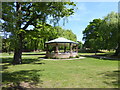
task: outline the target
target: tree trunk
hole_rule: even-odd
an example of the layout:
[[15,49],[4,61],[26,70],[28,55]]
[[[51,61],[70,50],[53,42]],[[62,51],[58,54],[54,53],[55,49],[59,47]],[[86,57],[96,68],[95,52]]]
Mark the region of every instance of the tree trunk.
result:
[[95,50],[95,55],[97,55],[97,52]]
[[22,57],[21,59],[22,55],[22,50],[20,50],[16,49],[14,53],[14,58],[13,62],[14,66],[16,64],[21,64],[22,62]]
[[114,56],[118,56],[120,53],[120,44],[119,42],[118,47],[115,52]]
[[[11,63],[16,64],[21,64],[22,62],[22,43],[23,37],[22,36],[22,32],[18,33],[20,34],[16,33],[16,37],[15,46],[14,55],[13,62]],[[21,13],[20,14],[21,8],[21,3],[17,2],[16,3],[16,16],[18,19],[16,22],[16,30],[18,30],[19,32],[21,25],[20,21],[21,19],[19,17]]]
[[22,39],[22,34],[21,34],[17,36],[19,36],[17,47],[16,45],[15,49],[14,54],[13,64],[21,64],[22,62],[22,42],[23,44]]

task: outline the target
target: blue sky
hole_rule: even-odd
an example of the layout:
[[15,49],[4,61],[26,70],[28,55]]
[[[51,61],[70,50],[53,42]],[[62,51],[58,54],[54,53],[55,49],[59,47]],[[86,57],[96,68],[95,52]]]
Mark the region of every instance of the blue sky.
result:
[[103,17],[107,15],[109,13],[113,11],[118,12],[118,2],[77,2],[77,6],[78,8],[74,14],[75,15],[70,16],[68,19],[68,23],[66,23],[64,27],[62,24],[62,22],[60,22],[60,26],[61,26],[65,29],[71,29],[73,32],[74,33],[77,35],[77,40],[80,41],[85,42],[83,41],[82,41],[83,33],[82,35],[83,29],[84,31],[86,27],[89,23],[91,21],[94,19],[100,18],[103,19]]

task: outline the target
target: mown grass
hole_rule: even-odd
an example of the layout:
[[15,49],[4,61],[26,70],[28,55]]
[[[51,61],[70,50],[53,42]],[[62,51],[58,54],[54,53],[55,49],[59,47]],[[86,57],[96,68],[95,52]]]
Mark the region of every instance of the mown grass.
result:
[[[31,56],[44,55],[46,53],[44,52],[24,52],[23,51],[22,56],[29,56],[27,55]],[[15,54],[12,52],[10,53],[0,53],[0,55],[4,57],[5,56],[13,56]]]
[[118,60],[107,60],[102,59],[90,58],[87,57],[83,59],[71,60],[55,60],[57,61],[43,60],[38,57],[42,57],[44,56],[43,54],[45,53],[37,53],[36,56],[33,52],[31,56],[30,53],[23,53],[28,57],[23,57],[23,64],[19,65],[11,65],[12,57],[2,57],[3,64],[2,62],[1,66],[3,67],[2,72],[2,79],[3,87],[14,87],[12,88],[19,87],[24,87],[28,88],[33,87],[52,88],[118,88],[118,85],[120,85],[118,82],[118,76],[120,71],[118,69]]

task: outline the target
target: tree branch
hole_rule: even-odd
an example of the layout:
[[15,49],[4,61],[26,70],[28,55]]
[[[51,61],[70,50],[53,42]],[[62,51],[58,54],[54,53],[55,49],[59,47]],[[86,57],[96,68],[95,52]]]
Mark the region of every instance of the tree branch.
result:
[[24,30],[31,24],[33,20],[38,18],[40,15],[37,15],[36,17],[36,15],[30,19],[22,29]]

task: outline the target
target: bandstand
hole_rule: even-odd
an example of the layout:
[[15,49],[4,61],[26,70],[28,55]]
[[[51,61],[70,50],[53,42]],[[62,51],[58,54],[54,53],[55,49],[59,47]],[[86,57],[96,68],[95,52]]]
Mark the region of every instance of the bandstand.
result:
[[[78,56],[78,43],[75,42],[62,37],[46,42],[45,45],[46,43],[46,57],[49,58],[67,58],[74,57]],[[62,53],[61,51],[60,47],[61,48],[62,46]]]

